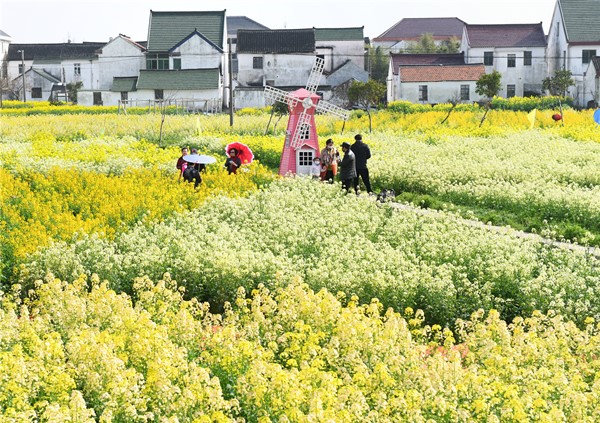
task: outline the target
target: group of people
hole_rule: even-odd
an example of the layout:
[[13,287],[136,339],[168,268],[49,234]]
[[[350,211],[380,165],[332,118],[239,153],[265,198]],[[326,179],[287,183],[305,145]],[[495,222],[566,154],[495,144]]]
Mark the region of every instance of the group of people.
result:
[[[185,156],[188,156],[188,148],[184,146],[181,150],[182,156],[177,160],[176,167],[180,172],[180,179],[182,176],[184,180],[188,182],[194,182],[194,186],[196,189],[201,182],[202,182],[201,173],[206,170],[206,165],[201,163],[196,163],[185,160]],[[227,153],[227,158],[224,165],[228,172],[228,174],[236,174],[238,169],[242,164],[235,148],[231,148]],[[197,149],[193,148],[191,151],[191,155],[197,155],[198,153]]]
[[[325,148],[321,150],[320,155],[314,158],[310,174],[315,178],[332,183],[338,172],[338,166],[342,188],[348,192],[352,187],[357,195],[359,191],[359,183],[361,178],[368,194],[372,193],[367,162],[371,157],[370,147],[363,142],[361,134],[356,134],[352,145],[346,141],[341,144],[342,158],[335,147],[332,138],[327,139]],[[195,189],[202,181],[201,172],[206,170],[206,165],[185,160],[189,150],[184,146],[181,150],[182,156],[177,160],[176,168],[180,170],[180,175],[186,182],[194,182]],[[242,163],[235,148],[227,150],[227,158],[224,165],[229,174],[236,174]],[[191,149],[191,155],[198,155],[197,149]]]
[[359,183],[361,178],[363,182],[366,190],[370,195],[372,193],[367,162],[371,155],[369,146],[363,142],[361,134],[356,134],[354,138],[355,142],[351,145],[349,142],[344,142],[340,145],[344,156],[340,158],[340,154],[334,146],[334,142],[331,138],[326,141],[326,146],[320,153],[320,157],[314,157],[311,175],[316,178],[333,183],[335,177],[338,173],[338,166],[342,188],[349,191],[352,187],[357,195],[359,192]]

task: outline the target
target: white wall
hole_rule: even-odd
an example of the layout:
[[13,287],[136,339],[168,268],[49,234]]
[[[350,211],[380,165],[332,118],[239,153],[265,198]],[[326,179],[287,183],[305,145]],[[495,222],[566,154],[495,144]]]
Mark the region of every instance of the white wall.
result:
[[[173,52],[181,54],[181,69],[199,69],[216,68],[222,65],[222,58],[223,54],[218,51],[199,36],[197,35],[192,37],[176,49]],[[172,58],[171,60],[171,69],[172,67]]]
[[325,63],[324,67],[325,71],[330,71],[342,65],[348,58],[360,68],[364,69],[365,64],[364,51],[364,40],[348,40],[346,41],[322,41],[316,42],[316,49],[317,55],[325,55]]
[[[305,86],[314,63],[315,59],[315,55],[269,54],[260,54],[238,53],[238,59],[239,69],[237,82],[242,86],[255,85],[264,85],[265,81],[270,80],[274,81],[274,86]],[[263,57],[263,69],[253,69],[253,57]]]
[[99,55],[94,74],[96,75],[96,84],[91,87],[85,87],[90,89],[105,90],[110,90],[112,86],[114,77],[129,77],[138,75],[140,69],[145,69],[145,57],[142,51],[132,43],[120,36],[112,40],[102,48],[102,53]]
[[[446,81],[444,82],[418,82],[400,83],[396,94],[396,98],[388,99],[388,101],[406,100],[415,103],[423,103],[427,104],[440,103],[446,103],[451,99],[455,99],[460,98],[460,89],[461,85],[469,85],[469,92],[470,96],[469,100],[464,100],[463,103],[470,103],[476,101],[480,101],[481,97],[475,91],[476,85],[476,81]],[[419,102],[419,85],[426,85],[428,88],[428,100],[425,102]]]

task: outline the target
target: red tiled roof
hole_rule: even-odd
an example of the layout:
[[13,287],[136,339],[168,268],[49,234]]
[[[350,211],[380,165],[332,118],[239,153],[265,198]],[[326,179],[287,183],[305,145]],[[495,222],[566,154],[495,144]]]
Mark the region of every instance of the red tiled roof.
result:
[[429,53],[427,54],[391,54],[391,58],[393,69],[393,73],[397,75],[399,66],[414,65],[461,65],[465,64],[463,53]]
[[470,64],[468,65],[452,65],[448,66],[442,65],[433,66],[429,65],[419,66],[400,66],[399,73],[401,82],[432,82],[455,81],[477,81],[485,71],[484,64]]
[[490,25],[466,25],[466,30],[468,42],[471,48],[478,47],[545,47],[547,44],[541,21],[539,24],[512,24]]
[[416,40],[420,38],[424,33],[431,33],[434,39],[447,39],[453,37],[461,39],[465,22],[455,17],[450,18],[404,18],[382,34],[372,40],[375,41],[389,41]]

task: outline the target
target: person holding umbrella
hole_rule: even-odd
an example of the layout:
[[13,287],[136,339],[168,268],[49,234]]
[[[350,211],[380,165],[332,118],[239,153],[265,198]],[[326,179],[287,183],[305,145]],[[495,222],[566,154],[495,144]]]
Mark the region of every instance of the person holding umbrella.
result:
[[194,187],[197,188],[202,181],[200,173],[206,169],[206,164],[208,164],[216,162],[216,159],[210,156],[203,155],[199,155],[196,149],[192,149],[192,153],[188,155],[183,156],[183,160],[187,163],[187,167],[185,169],[183,173],[183,178],[188,182],[195,181]]
[[241,165],[242,163],[240,158],[237,154],[237,149],[235,148],[230,148],[227,153],[228,157],[225,162],[225,166],[228,170],[228,174],[236,174],[238,169]]

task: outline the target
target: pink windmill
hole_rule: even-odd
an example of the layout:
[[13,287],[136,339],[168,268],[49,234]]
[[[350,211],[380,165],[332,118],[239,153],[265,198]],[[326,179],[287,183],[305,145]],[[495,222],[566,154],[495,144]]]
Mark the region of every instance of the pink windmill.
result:
[[285,175],[289,173],[302,174],[308,174],[314,158],[319,156],[320,152],[314,115],[316,111],[335,115],[347,121],[348,112],[344,109],[327,102],[320,100],[320,96],[315,93],[323,72],[324,62],[322,58],[317,57],[308,79],[306,87],[292,92],[288,92],[269,86],[265,86],[265,97],[270,100],[277,101],[287,104],[290,115],[288,122],[279,170],[279,175]]

